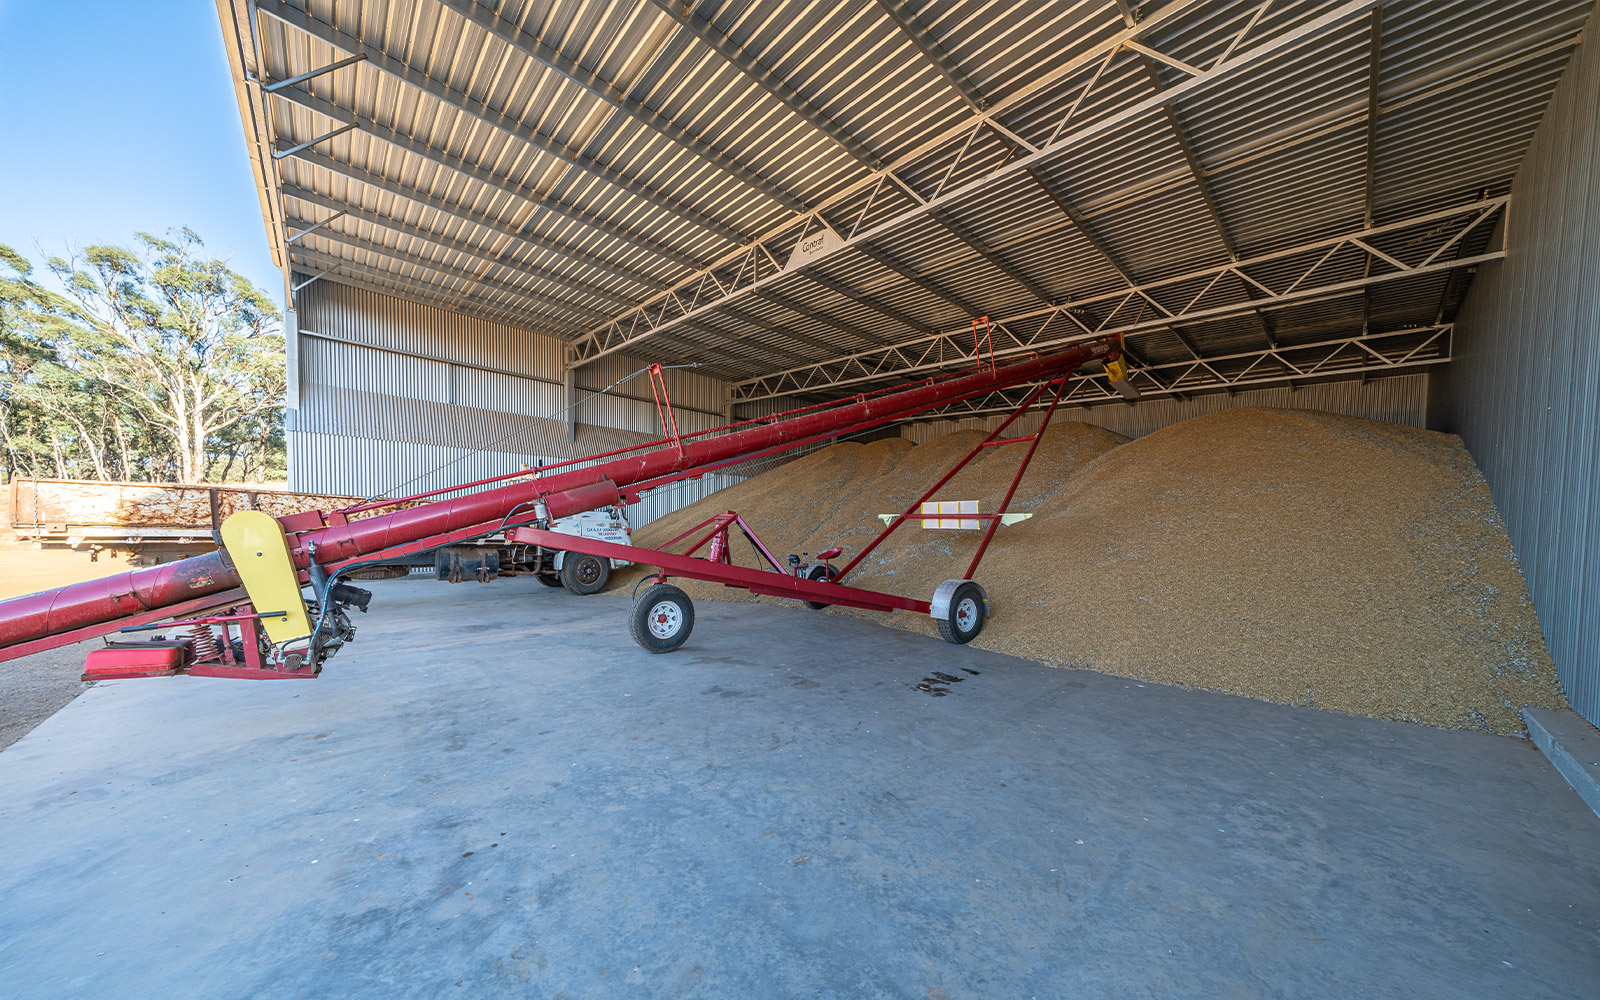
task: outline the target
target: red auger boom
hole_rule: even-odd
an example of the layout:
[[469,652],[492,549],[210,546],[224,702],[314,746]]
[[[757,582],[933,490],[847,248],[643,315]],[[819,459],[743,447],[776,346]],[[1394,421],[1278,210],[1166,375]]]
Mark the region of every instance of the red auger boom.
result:
[[[1121,353],[1115,339],[1102,339],[1006,364],[983,363],[977,371],[942,379],[930,379],[902,388],[688,435],[670,434],[660,441],[465,486],[505,481],[505,485],[451,498],[419,502],[448,490],[328,512],[313,511],[277,518],[286,535],[293,564],[308,579],[358,559],[381,559],[483,535],[540,517],[555,518],[637,499],[641,491],[759,456],[776,453],[894,421],[998,389],[1062,377],[1089,361],[1115,361]],[[225,549],[212,553],[0,602],[0,661],[115,631],[130,622],[141,623],[243,601],[240,576]],[[371,512],[404,502],[414,505],[382,513]],[[599,464],[573,467],[600,458]]]

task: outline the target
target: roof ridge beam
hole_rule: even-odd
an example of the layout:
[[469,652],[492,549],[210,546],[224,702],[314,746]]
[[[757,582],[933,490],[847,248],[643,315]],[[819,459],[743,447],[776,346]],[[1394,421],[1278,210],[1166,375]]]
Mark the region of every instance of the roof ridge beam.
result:
[[604,101],[614,109],[676,144],[750,189],[762,194],[791,211],[802,213],[808,209],[804,199],[790,193],[711,144],[592,72],[523,28],[472,0],[441,0],[444,6],[520,52]]
[[255,0],[258,10],[333,47],[354,54],[367,54],[366,64],[487,125],[491,126],[551,155],[572,167],[603,179],[633,196],[735,244],[745,242],[746,234],[670,197],[580,151],[576,151],[505,113],[447,87],[406,63],[288,4],[287,0]]
[[864,144],[786,83],[776,72],[762,63],[729,36],[717,30],[710,21],[691,4],[682,4],[669,0],[649,0],[660,10],[704,43],[753,82],[783,103],[817,130],[830,138],[859,162],[873,169],[883,168],[885,162]]

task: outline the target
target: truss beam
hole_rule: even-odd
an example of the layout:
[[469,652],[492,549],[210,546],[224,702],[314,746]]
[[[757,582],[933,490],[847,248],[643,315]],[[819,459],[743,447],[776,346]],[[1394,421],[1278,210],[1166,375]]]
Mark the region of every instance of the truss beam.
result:
[[[1142,380],[1138,387],[1142,398],[1165,396],[1181,399],[1190,395],[1292,384],[1303,385],[1306,381],[1367,378],[1403,374],[1451,360],[1451,325],[1445,324],[1320,341],[1314,344],[1234,354],[1208,360],[1216,363],[1229,362],[1229,371],[1221,374],[1196,362],[1176,362],[1130,372],[1130,378]],[[931,414],[919,415],[919,419],[963,419],[1013,411],[1032,387],[1020,385],[962,402]],[[1062,397],[1062,403],[1086,407],[1103,403],[1122,403],[1126,400],[1111,387],[1103,372],[1074,375]],[[1169,377],[1165,383],[1155,378],[1154,371],[1161,371]]]
[[[1024,353],[1076,340],[1113,334],[1131,334],[1232,317],[1350,294],[1375,284],[1449,271],[1505,256],[1503,247],[1470,257],[1441,260],[1443,252],[1483,225],[1510,200],[1503,195],[1303,244],[1219,266],[1177,275],[1058,306],[999,318],[994,352],[999,356]],[[871,381],[933,371],[970,362],[970,329],[957,329],[744,381],[733,387],[734,399],[741,402],[798,392],[833,391]],[[1324,265],[1342,251],[1348,254],[1386,235],[1424,229],[1397,258],[1404,266],[1343,280],[1334,275],[1318,280]],[[1267,295],[1218,305],[1201,305],[1211,287],[1226,275],[1259,286]],[[1158,303],[1161,296],[1184,301],[1152,318],[1112,323],[1131,302]],[[1275,264],[1277,287],[1251,276],[1250,271]],[[1087,306],[1102,306],[1105,317],[1096,326],[1085,322]],[[1021,336],[1013,331],[1026,320],[1036,329]],[[1293,271],[1284,272],[1284,262],[1296,261]]]
[[[1289,30],[1234,52],[1205,71],[1060,136],[1024,156],[1012,158],[988,172],[839,241],[836,246],[790,268],[763,275],[753,274],[718,298],[696,307],[697,312],[711,311],[724,302],[751,292],[753,286],[782,280],[795,271],[810,269],[850,248],[886,238],[933,211],[956,206],[1024,170],[1041,166],[1065,151],[1098,139],[1179,99],[1228,78],[1251,65],[1308,43],[1349,19],[1369,10],[1379,0],[1349,0]],[[575,342],[574,363],[580,365],[625,348],[684,318],[657,311],[664,319],[642,321],[654,303],[647,303],[636,313],[626,314],[587,332]],[[1174,5],[1113,36],[1114,44],[1101,44],[1070,63],[1073,68],[1088,64],[1150,27]],[[797,239],[812,220],[808,217],[775,233],[772,242],[787,253],[780,240]],[[996,108],[955,132],[951,139],[959,139],[969,129],[985,127],[1003,108]],[[1058,71],[1026,92],[1027,97],[1061,77]],[[861,184],[877,183],[883,178],[868,176]],[[761,240],[751,246],[772,254]],[[692,286],[699,276],[682,283]]]

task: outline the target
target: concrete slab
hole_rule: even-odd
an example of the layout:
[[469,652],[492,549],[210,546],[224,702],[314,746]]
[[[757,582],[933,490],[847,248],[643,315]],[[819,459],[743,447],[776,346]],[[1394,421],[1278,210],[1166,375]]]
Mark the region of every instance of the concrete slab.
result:
[[1531,738],[1583,801],[1600,817],[1600,731],[1575,712],[1524,708],[1522,713]]
[[22,997],[945,997],[1592,997],[1600,975],[1600,824],[1526,741],[1379,722],[1061,670],[791,606],[701,603],[691,644],[673,655],[649,656],[626,639],[623,602],[506,580],[491,586],[383,583],[358,640],[315,682],[255,683],[179,678],[99,684],[0,756],[0,993]]

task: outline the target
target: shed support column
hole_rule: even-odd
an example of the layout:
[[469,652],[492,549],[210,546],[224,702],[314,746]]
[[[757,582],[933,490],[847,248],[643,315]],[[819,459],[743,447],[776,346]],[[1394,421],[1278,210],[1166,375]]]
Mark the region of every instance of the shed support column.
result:
[[292,295],[286,295],[283,322],[283,333],[284,337],[286,392],[285,405],[288,410],[299,409],[301,381],[299,331],[297,313]]
[[577,402],[575,359],[569,347],[567,362],[563,376],[563,393],[565,410],[567,434],[567,442],[572,445],[576,439],[577,417],[576,407]]
[[[293,295],[286,280],[283,317],[283,329],[285,360],[285,443],[288,486],[292,490],[301,490],[305,486],[297,480],[295,456],[297,448],[296,435],[289,432],[296,423],[296,412],[300,406],[301,392],[300,338],[297,312]],[[286,279],[291,273],[285,269]]]

